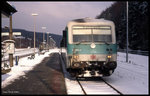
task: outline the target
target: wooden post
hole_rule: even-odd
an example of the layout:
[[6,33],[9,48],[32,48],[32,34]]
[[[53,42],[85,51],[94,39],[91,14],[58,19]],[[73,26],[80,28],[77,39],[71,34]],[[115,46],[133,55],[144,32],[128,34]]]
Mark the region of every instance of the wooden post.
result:
[[[13,40],[12,35],[13,35],[12,28],[12,13],[9,17],[10,19],[10,26],[9,30],[10,28],[9,32],[9,36],[10,40]],[[9,57],[10,67],[13,67],[13,54],[9,54]]]

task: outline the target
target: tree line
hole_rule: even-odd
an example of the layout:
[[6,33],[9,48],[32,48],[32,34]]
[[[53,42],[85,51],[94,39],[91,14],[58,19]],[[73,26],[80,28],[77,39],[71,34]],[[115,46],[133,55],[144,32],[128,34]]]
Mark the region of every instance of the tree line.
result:
[[[148,1],[129,1],[128,4],[128,39],[129,37],[128,41],[129,43],[128,47],[133,50],[139,50],[148,51],[149,47],[148,46],[148,35],[149,31],[148,22]],[[110,7],[103,11],[100,15],[96,16],[97,19],[103,18],[108,20],[112,20],[115,23],[116,27],[116,37],[118,45],[120,49],[125,49],[126,47],[126,34],[127,14],[127,2],[123,1],[119,1],[114,3],[110,6]]]

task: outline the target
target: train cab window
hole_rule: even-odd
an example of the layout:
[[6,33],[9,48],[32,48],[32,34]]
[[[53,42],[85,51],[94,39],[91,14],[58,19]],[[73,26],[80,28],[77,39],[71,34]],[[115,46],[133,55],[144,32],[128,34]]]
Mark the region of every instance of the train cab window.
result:
[[93,38],[94,40],[92,41],[97,42],[112,42],[112,36],[110,35],[94,35]]
[[92,40],[92,39],[91,35],[73,35],[73,42],[91,42]]
[[79,43],[84,42],[112,42],[112,34],[111,27],[109,26],[81,26],[77,25],[72,27],[73,37],[73,42],[81,42]]

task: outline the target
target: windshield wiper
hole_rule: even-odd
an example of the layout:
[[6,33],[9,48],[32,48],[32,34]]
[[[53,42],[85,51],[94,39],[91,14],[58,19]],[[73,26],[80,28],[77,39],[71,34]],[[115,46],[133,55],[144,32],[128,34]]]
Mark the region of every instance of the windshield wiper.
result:
[[108,42],[104,41],[106,43],[104,44],[110,45]]
[[89,41],[81,41],[77,43],[77,45],[82,43],[85,42],[91,42]]
[[95,42],[106,43],[104,44],[110,45],[108,42],[104,41],[93,41]]

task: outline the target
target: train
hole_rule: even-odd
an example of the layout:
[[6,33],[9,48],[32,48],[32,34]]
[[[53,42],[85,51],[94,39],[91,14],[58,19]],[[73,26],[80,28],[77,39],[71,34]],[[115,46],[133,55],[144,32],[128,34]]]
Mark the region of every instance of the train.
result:
[[77,77],[96,76],[105,77],[103,76],[108,76],[112,75],[117,66],[117,47],[116,40],[115,25],[113,21],[108,20],[101,18],[103,19],[98,19],[86,17],[87,18],[82,18],[78,19],[70,20],[63,31],[63,36],[60,46],[66,50],[66,60],[65,67],[68,72],[73,76]]

